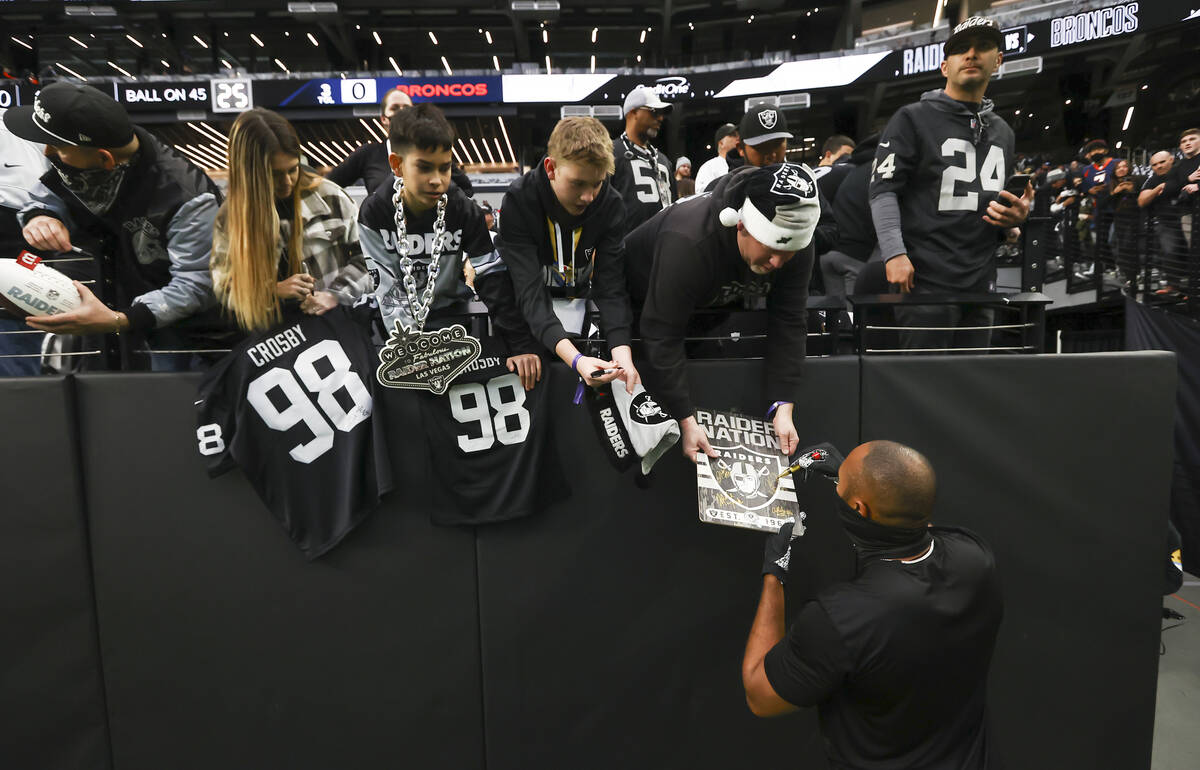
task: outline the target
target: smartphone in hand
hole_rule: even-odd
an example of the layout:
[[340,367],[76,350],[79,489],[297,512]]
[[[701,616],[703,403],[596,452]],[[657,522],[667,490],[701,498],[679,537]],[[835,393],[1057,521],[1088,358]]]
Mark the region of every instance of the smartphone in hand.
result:
[[1032,175],[1022,174],[1014,174],[1008,178],[1003,189],[1008,192],[1019,198],[1023,196],[1028,186],[1032,179]]

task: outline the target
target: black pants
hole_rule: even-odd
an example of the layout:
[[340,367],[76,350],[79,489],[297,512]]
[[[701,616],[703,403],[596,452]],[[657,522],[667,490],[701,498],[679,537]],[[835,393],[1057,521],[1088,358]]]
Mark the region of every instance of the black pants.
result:
[[[990,347],[992,333],[990,328],[962,328],[967,327],[991,327],[994,322],[994,310],[988,307],[956,305],[914,305],[910,306],[897,306],[893,309],[898,326],[911,327],[899,332],[899,347],[903,350],[916,352],[939,353],[955,350],[970,349],[978,353]],[[918,285],[913,288],[913,295],[935,293]],[[989,286],[971,288],[968,293],[987,292]]]

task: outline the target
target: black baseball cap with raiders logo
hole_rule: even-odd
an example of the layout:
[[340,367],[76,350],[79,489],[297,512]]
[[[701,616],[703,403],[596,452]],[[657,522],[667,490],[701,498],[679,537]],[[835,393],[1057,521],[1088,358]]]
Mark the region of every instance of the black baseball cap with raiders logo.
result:
[[770,141],[783,138],[795,138],[788,130],[787,122],[782,112],[772,105],[764,104],[753,107],[743,116],[738,131],[741,141],[748,145],[755,146]]
[[944,47],[944,54],[947,56],[965,52],[970,41],[981,39],[992,44],[1003,53],[1004,47],[1004,39],[999,23],[995,20],[979,16],[975,16],[967,19],[954,28]]
[[123,107],[111,97],[92,87],[66,82],[58,82],[44,87],[36,94],[33,105],[9,108],[3,115],[4,124],[15,135],[28,141],[58,146],[74,146],[98,148],[118,148],[129,144],[134,138],[133,126]]

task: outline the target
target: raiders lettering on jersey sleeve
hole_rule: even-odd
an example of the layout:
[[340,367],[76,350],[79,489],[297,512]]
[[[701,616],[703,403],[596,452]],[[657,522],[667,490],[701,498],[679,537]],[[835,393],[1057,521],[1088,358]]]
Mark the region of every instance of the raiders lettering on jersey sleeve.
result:
[[421,396],[428,400],[422,411],[424,430],[433,470],[431,517],[436,525],[484,524],[524,517],[567,495],[562,472],[552,444],[548,397],[549,383],[545,379],[530,391],[524,391],[517,373],[508,371],[502,343],[495,337],[484,337],[482,355],[443,396]]
[[266,506],[310,560],[331,549],[375,508],[382,494],[391,489],[391,473],[374,394],[375,358],[365,329],[353,320],[350,309],[340,305],[321,316],[295,314],[270,331],[250,336],[204,376],[199,389],[197,440],[198,452],[209,460],[209,475],[217,476],[239,465]]

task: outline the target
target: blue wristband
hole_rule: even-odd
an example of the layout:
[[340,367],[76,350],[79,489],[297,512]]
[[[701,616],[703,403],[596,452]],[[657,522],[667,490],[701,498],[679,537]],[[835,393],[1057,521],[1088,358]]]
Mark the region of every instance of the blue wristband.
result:
[[766,415],[766,419],[768,420],[772,419],[774,414],[781,405],[791,405],[793,402],[781,401],[775,401],[770,407],[767,411]]
[[583,357],[583,353],[577,353],[573,360],[571,364],[572,368],[578,373],[577,364],[579,360]]

